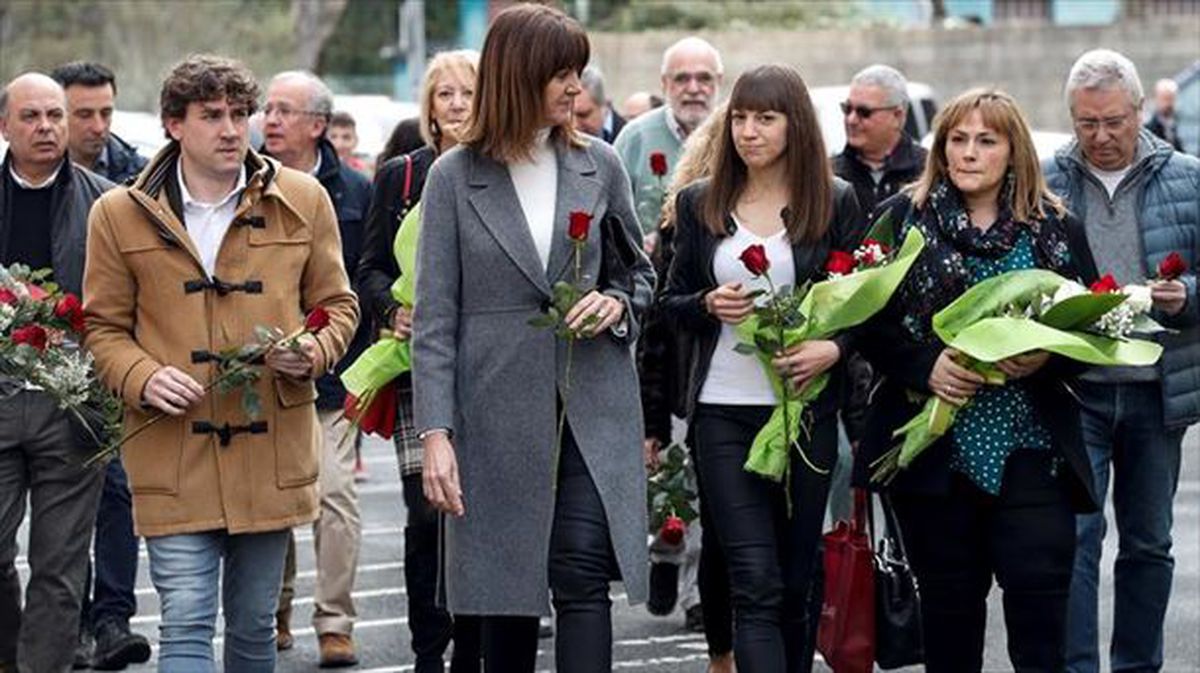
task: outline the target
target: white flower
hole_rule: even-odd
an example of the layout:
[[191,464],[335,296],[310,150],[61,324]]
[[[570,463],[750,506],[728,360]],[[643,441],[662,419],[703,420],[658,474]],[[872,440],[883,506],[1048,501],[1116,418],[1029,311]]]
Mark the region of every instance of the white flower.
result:
[[1086,294],[1090,291],[1080,283],[1069,280],[1061,284],[1052,297],[1052,303],[1057,304],[1075,296]]
[[1140,314],[1147,313],[1152,309],[1153,303],[1150,287],[1139,285],[1130,284],[1123,287],[1122,291],[1127,297],[1126,302],[1135,314]]
[[16,313],[16,311],[14,307],[8,304],[0,304],[0,333],[7,331],[11,325]]

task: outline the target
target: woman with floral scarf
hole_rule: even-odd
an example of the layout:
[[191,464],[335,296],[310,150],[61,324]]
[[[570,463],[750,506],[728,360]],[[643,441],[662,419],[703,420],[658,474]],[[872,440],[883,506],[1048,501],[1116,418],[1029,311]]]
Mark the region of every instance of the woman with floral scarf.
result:
[[1003,590],[1010,658],[1016,671],[1062,671],[1067,599],[1074,552],[1074,512],[1096,509],[1091,473],[1080,439],[1079,410],[1070,388],[1071,364],[1038,351],[997,363],[1009,382],[1002,386],[988,386],[960,355],[943,345],[931,328],[931,317],[974,284],[1007,271],[1039,267],[1090,283],[1097,275],[1082,227],[1047,189],[1025,121],[1013,98],[1001,92],[981,89],[961,94],[938,115],[933,148],[920,181],[879,206],[878,217],[891,224],[897,241],[914,226],[925,235],[926,247],[886,309],[864,327],[861,350],[886,379],[873,397],[855,471],[862,478],[870,464],[894,445],[893,431],[914,415],[930,394],[961,408],[953,428],[890,484],[892,499],[920,591],[926,662],[928,673],[981,671],[988,597],[994,577]]

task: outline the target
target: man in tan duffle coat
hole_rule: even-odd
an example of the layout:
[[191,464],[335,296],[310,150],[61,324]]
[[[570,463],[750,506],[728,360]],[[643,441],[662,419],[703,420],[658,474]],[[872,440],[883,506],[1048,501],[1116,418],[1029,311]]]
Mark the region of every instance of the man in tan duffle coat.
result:
[[[136,528],[148,541],[151,577],[162,602],[159,671],[202,670],[213,659],[211,641],[219,602],[226,618],[224,669],[248,673],[273,671],[275,659],[274,620],[288,529],[317,518],[318,435],[314,381],[344,354],[358,320],[357,302],[343,266],[337,222],[328,195],[314,178],[250,151],[247,121],[256,104],[259,89],[251,73],[239,62],[212,56],[192,56],[176,66],[163,84],[160,102],[164,127],[172,140],[129,187],[116,190],[91,210],[85,279],[87,340],[102,381],[125,400],[125,433],[161,412],[169,416],[130,440],[122,450],[133,493]],[[329,325],[312,336],[301,336],[298,348],[277,348],[266,355],[256,390],[262,401],[261,414],[249,418],[238,393],[205,392],[218,370],[214,358],[225,349],[253,342],[257,325],[295,331],[316,306],[329,313]]]

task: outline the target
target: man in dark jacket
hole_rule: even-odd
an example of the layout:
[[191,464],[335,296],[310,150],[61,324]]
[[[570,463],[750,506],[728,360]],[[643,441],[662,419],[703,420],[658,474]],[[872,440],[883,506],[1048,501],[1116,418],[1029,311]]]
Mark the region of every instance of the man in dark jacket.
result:
[[[51,396],[11,378],[0,377],[0,669],[31,671],[62,671],[70,669],[79,628],[80,603],[104,471],[79,468],[89,450],[69,412],[62,410]],[[67,161],[67,111],[64,91],[54,80],[42,74],[30,73],[16,77],[0,93],[0,132],[10,147],[0,167],[0,264],[52,269],[54,281],[65,290],[81,296],[88,214],[93,202],[113,184]],[[22,522],[28,493],[31,505],[29,559],[31,572],[22,613],[19,581],[15,569],[17,531]]]
[[[872,214],[877,205],[919,177],[924,167],[927,151],[904,133],[908,104],[907,81],[899,71],[887,65],[872,65],[858,72],[852,79],[846,101],[841,104],[847,142],[842,152],[833,158],[834,174],[852,183],[863,214]],[[855,354],[848,359],[849,384],[847,390],[848,399],[842,418],[849,444],[856,445],[862,434],[866,408],[873,379],[871,368],[862,357]],[[831,483],[830,510],[834,519],[847,518],[850,513],[850,499],[848,490],[849,448],[843,441],[836,471]]]
[[[362,320],[348,352],[334,370],[318,380],[318,412],[324,431],[320,477],[321,513],[314,530],[317,572],[313,624],[319,638],[321,666],[346,666],[358,663],[352,633],[355,611],[351,597],[361,534],[361,523],[353,476],[355,441],[343,441],[347,426],[342,414],[345,392],[338,377],[368,344],[370,320]],[[308,72],[293,71],[276,74],[268,87],[264,112],[265,152],[290,168],[313,174],[327,191],[338,217],[345,269],[357,269],[361,250],[365,217],[370,203],[371,186],[366,177],[340,162],[336,150],[325,136],[332,113],[332,93],[320,79]],[[290,619],[295,573],[294,539],[290,545],[277,618],[277,643],[281,650],[291,646]]]
[[[1098,500],[1102,506],[1112,475],[1113,505],[1120,537],[1115,568],[1111,662],[1112,671],[1159,671],[1163,664],[1163,625],[1172,587],[1172,507],[1180,473],[1182,440],[1188,426],[1200,421],[1200,304],[1195,268],[1200,259],[1200,160],[1176,152],[1139,126],[1143,94],[1135,65],[1116,51],[1096,50],[1083,54],[1071,69],[1065,89],[1076,138],[1044,165],[1048,185],[1085,224],[1088,241],[1099,271],[1112,274],[1117,282],[1150,285],[1155,320],[1175,331],[1157,336],[1165,351],[1155,366],[1092,368],[1081,375],[1073,390],[1082,405],[1083,436],[1093,469]],[[1106,524],[1103,509],[1077,519],[1077,543],[1068,618],[1067,670],[1073,673],[1099,673],[1098,589],[1099,565]],[[1183,272],[1174,279],[1159,278],[1158,265],[1173,252],[1185,262]]]
[[[84,591],[79,645],[76,654],[76,667],[92,665],[102,670],[121,670],[129,664],[146,662],[150,655],[149,641],[143,636],[130,631],[129,622],[137,610],[135,590],[138,561],[138,542],[134,532],[131,496],[122,460],[118,457],[108,463],[96,521],[94,560]],[[148,161],[111,131],[116,85],[114,74],[102,64],[78,61],[58,66],[50,76],[64,88],[67,103],[69,156],[73,162],[107,178],[115,183],[122,183],[136,175]]]
[[120,185],[138,174],[148,161],[134,147],[111,132],[115,98],[117,91],[115,77],[111,70],[98,63],[78,61],[59,66],[50,74],[65,90],[67,99],[69,134],[69,153],[72,161]]
[[862,70],[852,78],[847,100],[841,104],[847,141],[844,150],[833,159],[835,174],[853,184],[863,213],[871,213],[877,204],[894,194],[903,186],[916,180],[923,169],[927,151],[904,133],[908,103],[907,82],[901,73],[887,65],[872,65]]
[[1178,89],[1178,85],[1173,79],[1161,79],[1155,84],[1154,111],[1150,118],[1145,124],[1145,128],[1154,135],[1168,144],[1176,151],[1183,152],[1184,148],[1178,134],[1178,121],[1175,110]]

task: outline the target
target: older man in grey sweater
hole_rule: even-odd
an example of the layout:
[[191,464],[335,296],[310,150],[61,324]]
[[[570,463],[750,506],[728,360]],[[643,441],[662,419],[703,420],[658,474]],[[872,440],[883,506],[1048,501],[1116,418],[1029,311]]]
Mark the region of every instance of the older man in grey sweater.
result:
[[[1084,439],[1093,464],[1098,494],[1104,498],[1110,478],[1114,481],[1113,503],[1120,540],[1115,567],[1114,619],[1111,650],[1111,671],[1159,671],[1163,663],[1163,623],[1171,590],[1173,563],[1171,552],[1172,503],[1179,476],[1182,440],[1187,427],[1200,419],[1200,308],[1194,268],[1200,256],[1200,161],[1176,152],[1139,126],[1143,92],[1135,67],[1124,55],[1100,49],[1081,56],[1070,72],[1065,91],[1077,138],[1045,166],[1049,185],[1085,223],[1089,243],[1101,273],[1111,273],[1119,284],[1151,282],[1155,318],[1176,332],[1160,337],[1165,352],[1157,366],[1096,369],[1083,373],[1076,390],[1083,405]],[[1099,672],[1097,598],[1099,558],[1106,524],[1103,512],[1079,516],[1077,548],[1068,619],[1068,670],[1074,673]],[[1188,271],[1174,280],[1156,279],[1158,264],[1174,251],[1186,261]]]

